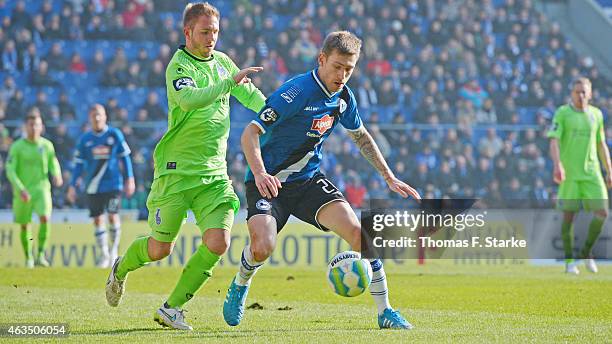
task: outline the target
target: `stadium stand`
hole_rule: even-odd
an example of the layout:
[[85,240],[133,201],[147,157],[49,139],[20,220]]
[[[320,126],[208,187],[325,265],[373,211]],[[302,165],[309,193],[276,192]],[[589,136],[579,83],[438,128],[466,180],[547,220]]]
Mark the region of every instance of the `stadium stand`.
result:
[[[326,33],[335,29],[349,29],[365,40],[360,63],[349,83],[359,100],[361,114],[399,177],[416,186],[425,197],[480,197],[492,199],[530,199],[535,206],[555,197],[545,132],[556,107],[567,101],[570,79],[582,73],[593,80],[595,102],[608,116],[612,110],[612,85],[589,59],[573,50],[556,24],[534,9],[530,0],[453,1],[449,0],[395,0],[393,6],[379,6],[380,0],[355,0],[350,2],[309,0],[262,0],[246,2],[212,1],[222,13],[219,49],[229,54],[240,66],[263,65],[266,69],[252,79],[267,95],[288,78],[314,67],[317,49]],[[21,132],[21,120],[32,105],[40,108],[46,121],[46,136],[55,141],[67,181],[72,147],[79,134],[87,127],[87,107],[98,101],[106,106],[112,124],[122,129],[132,149],[138,192],[123,206],[143,210],[152,175],[152,149],[166,128],[164,69],[175,48],[181,43],[181,13],[186,1],[138,0],[72,0],[16,1],[0,1],[0,171],[0,208],[10,208],[11,193],[3,168],[8,146]],[[352,203],[358,207],[366,197],[389,197],[373,169],[361,162],[358,152],[345,135],[331,135],[323,167]],[[234,102],[228,168],[238,194],[244,200],[243,177],[246,162],[239,149],[239,135],[253,114]],[[54,206],[69,207],[64,200],[65,189],[56,189]],[[607,128],[608,145],[612,144],[612,128]]]

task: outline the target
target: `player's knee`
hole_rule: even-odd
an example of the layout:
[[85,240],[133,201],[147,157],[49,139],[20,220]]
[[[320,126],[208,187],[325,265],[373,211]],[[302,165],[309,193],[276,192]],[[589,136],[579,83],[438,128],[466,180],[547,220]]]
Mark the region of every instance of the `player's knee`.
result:
[[48,217],[43,215],[44,216],[40,216],[40,223],[42,223],[43,224],[48,222]]
[[210,241],[206,242],[206,246],[210,252],[220,256],[224,254],[229,249],[230,243],[230,239],[229,237],[227,238],[223,238],[218,240]]
[[155,241],[154,240],[152,245],[150,240],[148,253],[151,260],[156,261],[160,260],[168,256],[172,253],[173,246],[172,243],[164,243]]
[[602,209],[595,211],[595,215],[603,219],[607,218],[608,216],[608,210],[606,209]]
[[266,260],[272,253],[275,247],[275,243],[271,240],[262,239],[258,240],[251,241],[251,251],[256,262],[262,262]]

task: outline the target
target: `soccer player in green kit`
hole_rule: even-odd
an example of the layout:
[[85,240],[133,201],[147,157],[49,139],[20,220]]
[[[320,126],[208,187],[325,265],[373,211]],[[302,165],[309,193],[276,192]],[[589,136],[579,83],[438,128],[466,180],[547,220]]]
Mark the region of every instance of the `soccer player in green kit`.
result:
[[154,179],[147,202],[149,213],[148,223],[152,230],[149,236],[136,239],[122,257],[118,257],[114,263],[106,284],[106,297],[110,306],[117,306],[124,291],[127,274],[153,261],[159,260],[169,255],[188,209],[192,210],[202,234],[202,243],[187,263],[175,288],[166,301],[155,313],[154,320],[163,326],[186,330],[193,329],[186,322],[181,308],[211,276],[213,269],[230,244],[230,231],[235,213],[239,207],[239,202],[227,173],[226,154],[230,123],[229,114],[229,95],[235,96],[244,106],[258,113],[264,105],[265,97],[250,81],[248,74],[261,71],[262,67],[251,67],[239,70],[228,56],[214,49],[219,33],[219,11],[208,3],[187,4],[183,16],[183,30],[187,44],[176,51],[166,70],[166,84],[169,108],[168,130],[155,148],[154,155],[155,170]]
[[[586,240],[578,258],[584,259],[586,268],[593,273],[597,273],[597,266],[591,255],[591,250],[600,234],[608,214],[608,195],[607,188],[612,187],[611,162],[604,131],[603,118],[601,110],[589,104],[592,94],[592,87],[589,79],[582,77],[577,79],[572,83],[571,103],[558,108],[554,116],[552,129],[547,133],[550,140],[550,154],[554,164],[553,178],[555,182],[560,184],[558,192],[558,208],[563,211],[562,236],[566,261],[566,273],[579,274],[578,263],[573,254],[573,222],[575,215],[580,210],[581,202],[584,210],[593,212],[594,216],[589,226]],[[598,158],[604,166],[606,172],[605,181],[602,174]]]
[[[54,146],[50,141],[42,137],[43,125],[41,117],[37,108],[33,108],[26,117],[25,125],[26,137],[15,141],[10,148],[6,165],[6,173],[13,190],[13,210],[15,222],[21,225],[21,241],[26,259],[26,267],[33,268],[35,264],[39,266],[49,266],[45,256],[46,245],[51,231],[49,222],[52,210],[51,187],[48,175],[52,176],[53,184],[59,188],[63,183],[60,166],[55,154]],[[29,227],[33,211],[39,216],[40,224],[38,235],[38,253],[35,262],[32,255],[32,233]]]

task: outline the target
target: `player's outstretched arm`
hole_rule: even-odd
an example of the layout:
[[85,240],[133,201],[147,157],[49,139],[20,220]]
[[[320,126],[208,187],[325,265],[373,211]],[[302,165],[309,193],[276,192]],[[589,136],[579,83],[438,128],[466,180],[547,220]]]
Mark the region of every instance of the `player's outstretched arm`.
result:
[[559,140],[556,138],[551,138],[549,146],[550,156],[553,161],[553,181],[559,184],[565,180],[565,171],[560,159]]
[[245,157],[254,176],[256,185],[261,195],[267,198],[272,198],[278,196],[278,189],[282,187],[280,180],[278,178],[267,173],[262,157],[260,148],[259,137],[262,133],[260,128],[252,123],[245,128],[241,137],[241,144]]
[[409,185],[396,178],[384,158],[374,140],[363,125],[355,130],[349,130],[348,134],[359,148],[361,153],[380,174],[384,179],[390,189],[405,198],[411,196],[417,200],[421,199],[419,193]]

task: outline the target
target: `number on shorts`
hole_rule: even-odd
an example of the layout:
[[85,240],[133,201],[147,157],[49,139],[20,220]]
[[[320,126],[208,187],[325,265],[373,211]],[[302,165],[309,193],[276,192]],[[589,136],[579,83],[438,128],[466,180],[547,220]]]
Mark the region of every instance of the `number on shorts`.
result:
[[336,189],[331,183],[324,179],[320,179],[316,181],[317,184],[321,183],[323,184],[322,189],[325,193],[330,194],[336,192]]

